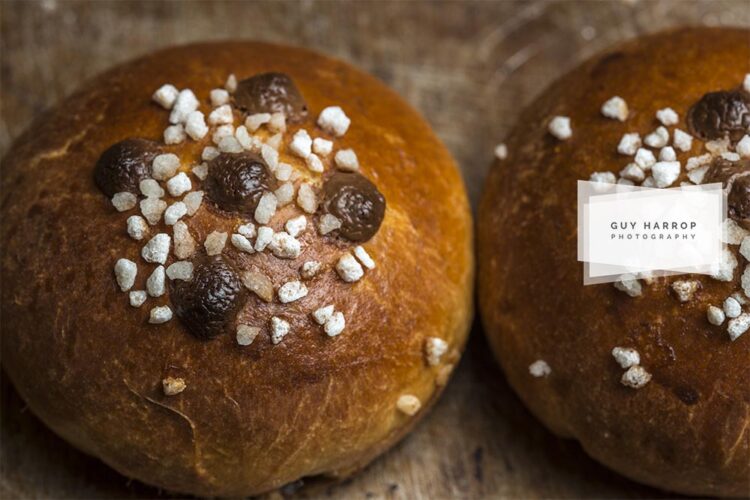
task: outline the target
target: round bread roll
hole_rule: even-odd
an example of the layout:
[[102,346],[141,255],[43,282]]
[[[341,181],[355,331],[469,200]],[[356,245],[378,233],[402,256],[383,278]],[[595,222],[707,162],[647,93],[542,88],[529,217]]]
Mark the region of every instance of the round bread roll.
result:
[[343,478],[358,470],[405,435],[438,397],[464,346],[470,322],[473,270],[471,218],[461,177],[448,152],[420,116],[382,83],[346,64],[306,50],[260,43],[244,42],[191,45],[165,50],[107,71],[40,119],[15,142],[2,164],[2,230],[2,364],[33,412],[64,439],[130,477],[173,491],[204,496],[244,496],[262,493],[310,476]]
[[[750,333],[736,335],[750,315],[713,325],[707,317],[710,304],[721,309],[727,298],[736,292],[744,315],[750,310],[741,280],[748,258],[738,252],[742,231],[738,214],[732,215],[733,239],[724,276],[691,275],[623,280],[615,284],[583,285],[583,264],[577,261],[576,181],[627,179],[635,184],[679,186],[681,181],[714,182],[740,176],[746,166],[737,153],[750,156],[750,140],[745,135],[750,122],[750,32],[744,30],[693,28],[633,40],[588,61],[549,87],[524,113],[507,141],[507,159],[497,160],[489,175],[478,213],[479,303],[489,342],[512,386],[532,412],[559,436],[577,439],[591,456],[628,477],[656,487],[692,495],[746,496],[750,491]],[[623,135],[637,132],[643,150],[640,154],[621,143]],[[670,183],[669,170],[668,161],[680,161],[680,175]],[[732,175],[722,175],[720,162],[727,160]],[[564,118],[569,118],[570,137]]]

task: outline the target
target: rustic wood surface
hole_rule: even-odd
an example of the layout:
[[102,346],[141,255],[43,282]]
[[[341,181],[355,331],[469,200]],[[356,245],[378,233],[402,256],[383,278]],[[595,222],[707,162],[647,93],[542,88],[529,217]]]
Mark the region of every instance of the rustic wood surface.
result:
[[[392,86],[425,115],[460,163],[473,204],[477,201],[494,146],[509,131],[521,108],[558,76],[588,56],[617,41],[643,33],[686,24],[735,25],[750,26],[750,4],[745,0],[618,0],[593,2],[499,1],[445,3],[380,1],[197,2],[0,1],[0,154],[37,114],[69,93],[85,79],[113,65],[163,46],[207,39],[246,38],[305,45],[342,58],[374,74]],[[661,492],[631,483],[590,460],[576,443],[555,438],[525,410],[490,357],[479,324],[475,324],[467,352],[440,403],[410,436],[358,476],[342,484],[324,488],[302,488],[298,497],[438,499],[447,498],[614,498],[662,497]],[[3,376],[0,429],[0,498],[144,498],[162,496],[161,492],[119,476],[98,461],[81,454],[44,428],[32,415]]]

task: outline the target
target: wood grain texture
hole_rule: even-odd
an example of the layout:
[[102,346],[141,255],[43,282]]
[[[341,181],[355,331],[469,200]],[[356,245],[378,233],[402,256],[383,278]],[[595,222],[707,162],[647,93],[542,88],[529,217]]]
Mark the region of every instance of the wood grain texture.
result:
[[[510,129],[523,107],[556,78],[586,57],[622,39],[682,24],[726,24],[750,26],[750,11],[745,0],[689,0],[580,2],[505,1],[469,2],[309,1],[281,2],[128,2],[69,2],[48,0],[0,3],[0,154],[40,112],[74,90],[82,81],[108,67],[160,47],[197,40],[247,38],[308,46],[346,60],[372,73],[393,87],[425,115],[460,163],[472,200],[475,204],[495,146]],[[368,498],[634,498],[661,496],[659,492],[629,482],[588,459],[577,444],[555,438],[533,419],[513,394],[493,361],[477,324],[465,356],[441,401],[414,433],[361,474],[341,485],[297,489],[297,497]],[[4,498],[150,498],[162,493],[121,477],[96,460],[79,453],[51,433],[32,416],[3,377],[0,429],[0,495]]]

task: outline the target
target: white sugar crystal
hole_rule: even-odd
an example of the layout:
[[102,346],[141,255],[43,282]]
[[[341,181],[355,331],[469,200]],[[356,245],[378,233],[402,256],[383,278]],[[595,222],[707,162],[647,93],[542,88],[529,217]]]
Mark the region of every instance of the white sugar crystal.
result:
[[174,153],[166,153],[155,156],[152,165],[152,176],[157,180],[166,180],[174,176],[180,165],[180,159]]
[[551,373],[551,369],[547,362],[541,359],[536,361],[529,365],[529,373],[533,376],[538,378],[547,376]]
[[614,184],[616,181],[616,176],[611,172],[593,172],[590,177],[590,182],[599,183],[610,184]]
[[342,312],[334,312],[328,319],[325,323],[324,328],[325,333],[330,337],[335,337],[342,333],[345,328],[345,319]]
[[312,149],[315,154],[321,156],[325,157],[329,155],[332,151],[333,147],[333,142],[322,138],[315,138],[313,141]]
[[735,298],[730,296],[731,297],[726,298],[723,304],[723,311],[728,318],[735,318],[739,316],[742,312],[742,308],[739,302]]
[[274,345],[280,343],[283,339],[290,331],[290,324],[280,318],[276,317],[271,317],[271,340]]
[[186,140],[187,136],[184,128],[182,124],[168,126],[164,131],[163,135],[164,143],[168,145],[181,144]]
[[359,164],[358,159],[355,153],[352,149],[346,149],[337,151],[334,157],[335,162],[337,167],[341,170],[346,171],[357,171],[359,168]]
[[695,169],[688,172],[687,176],[690,181],[696,184],[702,184],[705,176],[709,168],[708,164],[703,166]]
[[641,184],[642,187],[654,188],[656,185],[653,177],[651,176],[647,176]]
[[257,231],[257,237],[255,243],[255,250],[259,252],[264,250],[271,242],[273,238],[274,233],[273,229],[267,226],[261,226]]
[[293,201],[295,193],[293,183],[287,182],[277,188],[274,192],[277,198],[277,203],[278,207],[282,207],[287,205]]
[[238,83],[237,82],[236,76],[234,74],[230,74],[227,79],[224,87],[229,93],[233,93],[236,91]]
[[730,146],[730,142],[728,137],[723,137],[725,138],[709,141],[704,144],[705,149],[714,155],[720,155],[720,154],[728,151]]
[[653,132],[645,137],[643,141],[647,146],[654,148],[661,148],[667,145],[669,140],[669,134],[668,130],[664,126],[660,126]]
[[560,140],[566,140],[572,137],[572,131],[570,119],[569,117],[559,116],[555,116],[550,122],[548,126],[548,131],[555,137]]
[[229,93],[224,89],[220,89],[212,89],[209,94],[212,107],[218,107],[223,105],[229,103]]
[[312,214],[316,212],[318,205],[317,198],[311,186],[306,183],[302,183],[298,189],[297,204],[303,211]]
[[220,144],[221,140],[225,138],[234,136],[235,130],[234,126],[230,124],[226,124],[217,127],[214,131],[212,135],[212,140],[216,145]]
[[413,395],[407,394],[399,397],[396,404],[397,409],[405,414],[409,416],[413,416],[418,412],[421,407],[420,399]]
[[362,278],[364,271],[360,263],[349,253],[345,253],[338,261],[335,267],[337,272],[343,281],[350,283],[355,282]]
[[232,234],[231,238],[231,242],[234,247],[241,251],[248,253],[254,253],[255,251],[252,244],[248,239],[248,238],[240,234]]
[[[677,159],[676,154],[674,150],[671,146],[666,146],[661,148],[659,154],[659,161],[674,161]],[[690,170],[689,166],[690,164],[688,159],[688,165],[687,169]]]
[[328,305],[315,310],[312,314],[314,321],[320,325],[324,325],[333,314],[335,310],[333,305]]
[[634,163],[629,163],[624,169],[620,171],[619,175],[623,178],[636,182],[642,182],[645,178],[645,174],[643,170],[639,166]]
[[197,212],[201,205],[204,193],[203,191],[192,191],[186,195],[183,199],[185,205],[189,216],[193,216]]
[[731,245],[739,245],[746,236],[750,235],[750,232],[749,232],[740,226],[733,219],[725,219],[722,224],[722,241]]
[[604,103],[601,108],[601,112],[605,117],[618,120],[624,122],[628,116],[628,107],[625,100],[618,96],[614,96]]
[[[288,181],[290,178],[293,170],[291,165],[287,163],[279,163],[277,167],[274,172],[274,174],[277,180],[284,182]],[[308,159],[313,157],[312,154]]]
[[266,140],[266,144],[278,151],[280,147],[282,142],[283,136],[281,133],[277,133]]
[[121,258],[116,263],[114,269],[116,280],[122,291],[127,291],[133,286],[137,273],[137,264],[129,259]]
[[324,171],[325,169],[323,164],[319,157],[316,154],[312,153],[305,159],[307,166],[309,170],[313,172],[320,173]]
[[114,195],[111,200],[112,204],[116,209],[117,211],[121,212],[133,209],[137,203],[137,197],[133,194],[129,192],[119,192]]
[[692,146],[692,136],[685,132],[679,129],[675,129],[674,134],[673,143],[676,148],[681,151],[686,152],[690,150]]
[[363,265],[368,269],[374,269],[376,266],[375,262],[370,256],[365,249],[361,246],[356,246],[353,251],[355,256],[360,262]]
[[169,120],[171,124],[175,124],[184,123],[190,113],[197,110],[199,106],[199,102],[192,90],[188,89],[180,91],[172,107]]
[[254,340],[260,332],[260,328],[249,326],[251,325],[240,324],[237,329],[236,338],[237,343],[242,346],[246,346],[251,345]]
[[507,158],[508,154],[508,149],[506,145],[507,144],[501,143],[496,146],[494,150],[494,154],[496,158],[500,160],[504,160]]
[[748,297],[746,297],[743,293],[739,292],[734,292],[731,296],[736,300],[742,305],[747,305],[748,303]]
[[173,85],[169,84],[163,84],[160,88],[156,90],[151,98],[165,109],[170,110],[173,106],[178,96],[179,92],[177,88]]
[[139,185],[139,189],[142,194],[147,197],[151,197],[160,198],[164,196],[165,192],[164,190],[156,180],[152,179],[145,179],[140,181]]
[[639,365],[635,365],[630,367],[621,377],[621,383],[626,386],[637,389],[641,388],[647,384],[651,379],[651,374]]
[[745,268],[741,277],[741,286],[746,297],[750,297],[750,265],[747,265]]
[[267,224],[271,220],[275,213],[277,208],[277,200],[275,195],[270,192],[265,192],[261,197],[256,208],[254,215],[256,221],[261,224]]
[[728,248],[724,247],[722,250],[721,257],[719,263],[712,266],[710,270],[710,276],[715,280],[727,282],[733,280],[734,271],[736,268],[738,263],[734,254]]
[[657,111],[656,114],[656,118],[665,126],[671,126],[676,125],[679,121],[679,115],[671,108],[667,107]]
[[721,154],[722,158],[728,161],[735,162],[740,160],[740,156],[736,153],[732,152],[725,152]]
[[167,233],[159,233],[152,237],[142,249],[141,254],[142,256],[147,262],[152,263],[164,264],[165,263],[169,253],[171,238]]
[[311,154],[312,140],[306,130],[302,129],[296,132],[289,146],[290,150],[296,155],[304,159]]
[[680,302],[684,303],[689,302],[700,288],[700,282],[693,280],[678,280],[672,283],[671,287]]
[[722,325],[725,319],[725,315],[724,311],[720,308],[713,305],[710,305],[707,310],[707,318],[710,323],[717,326]]
[[325,214],[319,219],[318,230],[319,234],[325,235],[341,227],[342,223],[338,218],[331,214]]
[[153,297],[158,297],[163,296],[166,290],[165,279],[165,269],[163,265],[160,265],[153,271],[147,280],[146,287],[148,294]]
[[642,287],[640,283],[633,274],[624,274],[619,277],[619,280],[614,282],[615,288],[626,293],[631,297],[636,297],[642,295]]
[[745,75],[743,82],[743,87],[744,91],[750,93],[750,73],[749,73]]
[[178,201],[169,206],[164,213],[164,220],[166,225],[173,225],[182,217],[187,214],[187,208],[184,202]]
[[154,324],[162,324],[167,322],[172,319],[172,310],[167,306],[159,306],[152,308],[150,312],[149,323]]
[[297,237],[300,233],[304,231],[307,225],[307,219],[304,215],[300,215],[300,216],[290,219],[285,223],[285,228],[287,233],[293,237]]
[[244,150],[249,150],[251,151],[255,149],[255,143],[254,139],[249,133],[246,127],[243,125],[237,128],[234,135],[236,139]]
[[204,246],[206,250],[207,255],[211,256],[221,254],[224,249],[227,240],[228,234],[225,232],[214,231],[207,235],[204,242]]
[[218,144],[218,148],[220,152],[227,153],[241,153],[244,149],[236,138],[230,135],[221,138]]
[[203,148],[201,155],[201,159],[204,161],[210,161],[218,157],[220,153],[218,149],[212,146],[207,146]]
[[271,241],[268,246],[275,257],[282,259],[296,259],[301,253],[301,243],[295,238],[287,233],[282,231],[274,234]]
[[210,128],[206,125],[204,113],[198,111],[194,111],[188,115],[185,125],[185,133],[194,140],[198,140],[203,139],[207,134]]
[[182,171],[167,181],[167,189],[171,196],[178,197],[191,190],[192,188],[192,184],[189,177],[183,172]]
[[727,330],[731,341],[735,340],[745,333],[750,327],[750,314],[744,313],[739,316],[729,321]]
[[166,273],[167,277],[171,280],[181,280],[188,281],[192,279],[193,275],[194,267],[192,262],[188,261],[177,261],[172,264],[166,269]]
[[209,124],[215,126],[219,125],[232,124],[234,119],[232,108],[229,104],[224,104],[212,110],[212,111],[209,115],[208,120]]
[[279,159],[279,155],[278,151],[270,146],[263,144],[261,147],[261,155],[263,159],[271,170],[274,171],[278,167]]
[[330,106],[323,109],[318,118],[317,124],[325,131],[337,137],[343,136],[347,131],[350,125],[351,121],[340,107],[336,106]]
[[136,291],[129,291],[129,302],[132,307],[139,307],[144,304],[148,296],[146,292],[147,291],[140,290]]
[[742,240],[740,244],[739,252],[746,260],[750,261],[750,236],[745,236]]
[[254,223],[248,223],[238,226],[237,233],[248,238],[254,238],[256,234],[256,229]]
[[175,256],[179,259],[186,259],[193,255],[196,248],[196,244],[195,240],[190,233],[186,224],[179,220],[173,227],[174,251]]
[[635,366],[640,364],[640,356],[636,349],[630,348],[614,347],[612,351],[612,355],[620,366],[624,369],[630,368],[631,366]]
[[244,286],[249,290],[254,293],[260,298],[266,302],[272,302],[274,293],[273,284],[270,279],[265,274],[253,271],[246,271],[242,273],[241,278]]
[[617,149],[618,153],[630,156],[635,155],[637,151],[641,145],[641,139],[639,133],[628,133],[623,135],[618,145]]
[[256,131],[263,125],[270,122],[271,116],[269,113],[256,113],[248,116],[245,122],[245,126],[249,131],[254,132]]
[[636,153],[635,158],[635,163],[640,167],[645,170],[651,167],[656,163],[656,159],[652,151],[644,148],[639,148]]
[[206,179],[208,174],[208,166],[205,162],[198,165],[194,166],[191,170],[194,175],[200,180],[202,181]]
[[322,264],[317,261],[307,261],[300,267],[300,274],[303,279],[310,279],[317,275],[322,268]]
[[308,293],[307,287],[299,281],[292,281],[284,284],[278,289],[278,298],[281,303],[290,303],[305,297]]
[[435,337],[428,337],[425,341],[424,349],[427,362],[429,366],[438,366],[442,357],[448,350],[448,343],[442,339]]
[[140,216],[134,215],[127,218],[127,231],[130,237],[136,240],[140,240],[144,238],[149,231],[148,225],[144,218]]
[[658,188],[664,188],[669,186],[675,182],[679,176],[681,167],[679,161],[674,161],[672,162],[657,162],[652,168],[652,175]]
[[286,131],[286,118],[284,114],[280,112],[272,114],[269,122],[268,127],[270,131],[275,132],[282,133]]

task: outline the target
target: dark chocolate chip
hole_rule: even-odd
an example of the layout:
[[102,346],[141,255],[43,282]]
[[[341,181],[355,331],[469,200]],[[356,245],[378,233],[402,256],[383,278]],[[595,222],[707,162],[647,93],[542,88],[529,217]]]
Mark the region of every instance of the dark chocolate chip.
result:
[[157,142],[138,138],[126,139],[111,146],[103,152],[96,164],[94,175],[95,182],[101,191],[110,197],[119,192],[130,192],[134,194],[139,194],[139,181],[149,178],[151,174],[151,165],[154,157],[162,153],[162,148]]
[[281,73],[263,73],[244,80],[240,81],[234,94],[234,99],[236,106],[250,114],[263,113],[274,113],[279,112],[284,113],[288,122],[301,122],[306,118],[308,111],[307,104],[293,81],[288,75]]
[[714,159],[704,177],[704,183],[707,184],[718,182],[722,183],[725,189],[729,188],[728,199],[728,213],[729,217],[741,224],[743,227],[750,228],[750,160],[731,161],[720,157]]
[[385,199],[373,183],[359,173],[335,172],[326,182],[324,186],[325,201],[324,206],[326,211],[340,219],[342,224],[339,230],[339,235],[351,241],[358,242],[367,241],[377,233],[384,217],[386,203]]
[[725,188],[729,185],[729,181],[740,174],[744,174],[750,172],[750,160],[731,161],[717,156],[711,163],[705,175],[703,181],[704,184],[716,183],[721,182]]
[[688,111],[687,121],[690,131],[702,140],[722,139],[727,133],[733,142],[738,141],[750,128],[750,94],[739,90],[733,91],[723,91],[707,93]]
[[242,153],[222,153],[209,163],[208,175],[204,183],[204,188],[208,200],[219,209],[228,212],[240,214],[251,218],[264,191],[275,190],[276,182],[267,165],[259,156],[248,152]]
[[176,314],[190,333],[200,339],[207,340],[222,334],[232,322],[237,311],[241,306],[246,296],[245,290],[238,275],[220,255],[213,257],[200,257],[194,261],[193,278],[189,281],[173,281],[170,295]]

